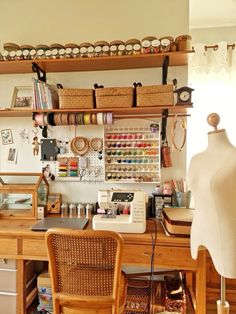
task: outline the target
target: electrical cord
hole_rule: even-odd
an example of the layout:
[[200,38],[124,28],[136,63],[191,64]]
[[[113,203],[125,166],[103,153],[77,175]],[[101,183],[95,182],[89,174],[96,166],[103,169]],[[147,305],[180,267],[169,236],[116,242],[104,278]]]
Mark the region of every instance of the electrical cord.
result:
[[155,257],[155,253],[157,238],[157,223],[156,219],[152,218],[148,218],[148,220],[152,221],[154,224],[154,233],[155,234],[151,233],[152,245],[152,251],[150,265],[150,276],[149,280],[150,284],[150,314],[151,314],[151,307],[152,309],[152,313],[154,313],[154,294],[153,296],[154,288],[154,267]]

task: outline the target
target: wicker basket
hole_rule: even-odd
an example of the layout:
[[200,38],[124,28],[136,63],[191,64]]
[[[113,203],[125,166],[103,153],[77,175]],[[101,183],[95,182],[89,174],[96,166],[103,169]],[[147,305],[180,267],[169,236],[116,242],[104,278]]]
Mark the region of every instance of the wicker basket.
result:
[[112,87],[110,88],[99,88],[95,90],[96,102],[96,106],[97,108],[101,108],[128,107],[132,107],[133,105],[133,95],[134,91],[132,87]]
[[168,107],[174,105],[173,86],[172,84],[166,84],[168,85],[163,85],[143,86],[138,86],[136,89],[136,98],[137,96],[136,102],[138,107],[146,107],[151,106],[149,107],[162,106]]
[[59,105],[60,109],[90,109],[94,108],[94,90],[92,89],[59,89],[58,93],[59,95]]

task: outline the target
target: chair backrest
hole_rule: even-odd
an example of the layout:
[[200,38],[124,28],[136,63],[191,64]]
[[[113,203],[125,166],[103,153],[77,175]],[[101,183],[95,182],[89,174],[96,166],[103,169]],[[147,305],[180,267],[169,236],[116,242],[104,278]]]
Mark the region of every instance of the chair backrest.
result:
[[[54,307],[55,314],[60,313],[59,309],[60,305],[64,302],[66,297],[76,301],[77,306],[84,306],[84,297],[89,297],[90,307],[101,307],[103,301],[112,304],[113,307],[118,305],[118,291],[121,273],[121,263],[123,248],[123,238],[117,233],[110,231],[76,230],[58,228],[50,229],[46,233],[46,239],[50,268]],[[93,304],[93,298],[95,303]]]

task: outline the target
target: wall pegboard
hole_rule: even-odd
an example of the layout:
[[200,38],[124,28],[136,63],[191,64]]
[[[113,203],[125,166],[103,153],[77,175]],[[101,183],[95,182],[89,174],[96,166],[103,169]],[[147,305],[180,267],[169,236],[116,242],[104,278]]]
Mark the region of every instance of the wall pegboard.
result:
[[84,156],[80,156],[72,152],[70,144],[72,139],[69,142],[67,146],[67,152],[64,154],[57,154],[57,161],[42,161],[42,168],[47,169],[46,176],[51,181],[49,173],[52,173],[55,177],[54,181],[59,181],[70,182],[74,181],[79,182],[104,182],[105,175],[104,170],[104,159],[103,142],[103,138],[98,138],[102,146],[97,149],[96,144],[91,146],[90,145],[96,137],[86,138],[88,140],[89,146],[88,150]]

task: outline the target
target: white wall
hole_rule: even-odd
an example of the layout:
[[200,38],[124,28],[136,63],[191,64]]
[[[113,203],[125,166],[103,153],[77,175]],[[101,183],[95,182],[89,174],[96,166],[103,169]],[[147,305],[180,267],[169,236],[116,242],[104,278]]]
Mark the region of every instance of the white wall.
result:
[[[142,1],[138,0],[122,0],[118,1],[104,0],[98,1],[94,0],[86,1],[71,0],[65,1],[34,1],[24,0],[20,1],[14,0],[0,0],[0,27],[1,31],[0,50],[4,42],[14,42],[18,44],[30,44],[35,45],[40,43],[49,44],[56,42],[63,44],[71,42],[79,43],[85,41],[94,42],[98,40],[106,40],[110,41],[116,39],[126,40],[130,38],[142,38],[148,35],[155,35],[159,37],[170,35],[175,36],[188,33],[188,0],[165,1],[157,0]],[[31,118],[0,118],[0,129],[11,128],[13,133],[14,143],[10,145],[0,145],[0,171],[41,171],[41,164],[39,158],[32,155],[31,143],[33,135]],[[135,70],[104,71],[77,73],[48,73],[47,78],[50,83],[60,83],[65,87],[92,87],[95,82],[109,86],[130,86],[135,81],[141,81],[143,85],[156,84],[161,84],[161,69],[141,69]],[[95,201],[97,197],[97,190],[108,186],[104,184],[62,183],[52,183],[51,191],[62,192],[64,200],[73,201]],[[26,86],[31,85],[31,78],[36,74],[0,75],[0,107],[10,107],[14,86]],[[163,169],[162,176],[163,180],[170,178],[178,178],[185,175],[185,151],[181,153],[173,152],[172,156],[174,167],[170,169]],[[187,67],[174,67],[169,69],[168,82],[177,77],[180,86],[187,84]],[[10,146],[18,148],[18,161],[16,165],[6,163],[7,152]],[[18,132],[22,128],[29,128],[31,138],[29,144],[20,144]],[[51,138],[55,133],[67,134],[64,132],[71,132],[68,128],[62,127],[60,131],[51,131]],[[150,193],[151,193],[156,185],[139,185]],[[96,128],[93,133],[96,134]],[[167,121],[171,123],[171,119]]]

